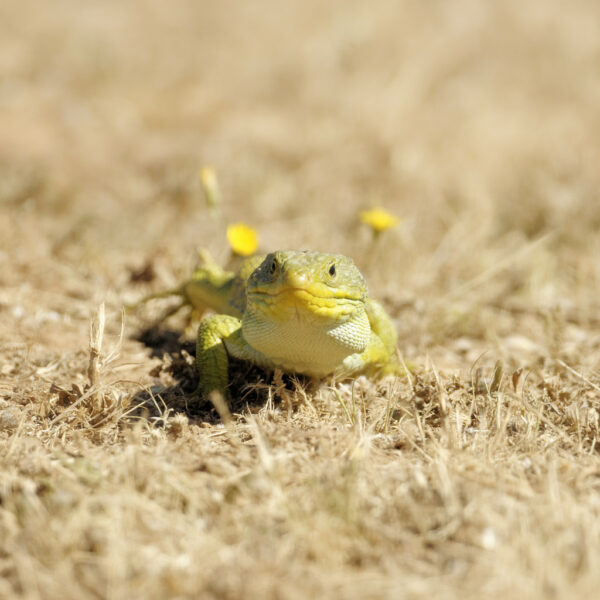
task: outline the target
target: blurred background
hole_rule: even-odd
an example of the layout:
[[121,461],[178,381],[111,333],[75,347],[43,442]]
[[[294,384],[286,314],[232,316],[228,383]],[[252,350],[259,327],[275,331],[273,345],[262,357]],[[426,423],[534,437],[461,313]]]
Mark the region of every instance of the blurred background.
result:
[[[465,315],[478,303],[497,304],[513,297],[537,306],[560,306],[594,315],[599,279],[597,228],[600,224],[600,8],[596,0],[518,2],[465,0],[328,2],[283,0],[256,3],[62,0],[43,5],[32,0],[5,0],[0,6],[0,263],[4,285],[30,284],[34,287],[98,300],[110,289],[128,289],[131,273],[149,264],[163,283],[173,283],[193,267],[197,247],[206,247],[222,262],[229,256],[224,224],[241,221],[257,228],[263,250],[291,247],[335,251],[352,255],[364,270],[374,292],[391,303],[442,302]],[[222,191],[222,220],[209,218],[197,174],[204,164],[215,168]],[[370,231],[357,219],[360,209],[380,205],[403,220],[374,243]]]

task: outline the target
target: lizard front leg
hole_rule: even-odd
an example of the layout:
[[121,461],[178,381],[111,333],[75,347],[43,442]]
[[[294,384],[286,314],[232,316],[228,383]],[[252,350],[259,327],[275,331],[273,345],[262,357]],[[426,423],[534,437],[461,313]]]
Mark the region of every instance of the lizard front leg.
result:
[[249,346],[243,336],[241,326],[241,319],[228,315],[218,314],[210,316],[202,321],[198,329],[196,352],[196,363],[200,378],[197,391],[201,396],[209,397],[211,393],[217,392],[228,398],[227,387],[229,383],[228,367],[229,363],[229,356],[244,360],[248,360],[257,365],[269,368],[270,362],[266,357]]
[[371,329],[371,339],[368,348],[361,356],[366,366],[365,372],[378,372],[382,374],[395,374],[402,372],[396,354],[396,350],[397,336],[396,329],[389,316],[377,301],[369,299],[366,306],[368,316]]
[[226,396],[226,389],[229,382],[228,373],[228,356],[225,344],[225,340],[237,332],[241,332],[241,322],[238,318],[226,315],[212,315],[201,322],[198,329],[196,352],[196,363],[200,378],[197,391],[201,396],[208,397],[211,393],[216,391]]

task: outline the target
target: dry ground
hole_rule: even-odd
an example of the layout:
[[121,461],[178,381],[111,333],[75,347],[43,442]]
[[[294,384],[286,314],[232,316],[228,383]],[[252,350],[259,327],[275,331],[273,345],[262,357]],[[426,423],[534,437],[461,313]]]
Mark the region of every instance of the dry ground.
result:
[[[600,237],[600,10],[597,0],[490,1],[473,0],[196,2],[56,0],[50,3],[5,0],[0,7],[0,598],[413,598],[596,597],[600,582]],[[398,324],[400,353],[415,366],[409,379],[332,385],[286,379],[237,366],[233,421],[225,428],[215,412],[183,397],[196,383],[184,317],[151,327],[169,302],[157,302],[128,317],[120,343],[121,305],[173,284],[191,272],[200,246],[227,262],[224,223],[244,221],[258,228],[263,249],[312,248],[352,255]],[[210,219],[200,193],[197,168],[214,164],[223,190],[223,220]],[[356,217],[360,208],[379,203],[404,219],[375,243]],[[98,382],[88,388],[89,320],[103,301],[107,306]]]

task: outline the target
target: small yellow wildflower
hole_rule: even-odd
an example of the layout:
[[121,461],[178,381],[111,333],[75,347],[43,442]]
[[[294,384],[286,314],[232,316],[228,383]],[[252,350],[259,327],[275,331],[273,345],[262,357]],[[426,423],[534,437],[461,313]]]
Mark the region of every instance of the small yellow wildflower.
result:
[[377,207],[372,209],[362,211],[359,213],[359,217],[362,222],[370,227],[376,235],[386,230],[394,227],[400,223],[401,219],[390,213],[381,207]]
[[234,253],[240,256],[249,256],[256,252],[258,245],[258,235],[256,230],[243,223],[227,225],[226,235]]
[[200,169],[199,175],[206,202],[209,208],[216,209],[220,206],[220,191],[218,182],[215,171],[212,167],[205,166]]

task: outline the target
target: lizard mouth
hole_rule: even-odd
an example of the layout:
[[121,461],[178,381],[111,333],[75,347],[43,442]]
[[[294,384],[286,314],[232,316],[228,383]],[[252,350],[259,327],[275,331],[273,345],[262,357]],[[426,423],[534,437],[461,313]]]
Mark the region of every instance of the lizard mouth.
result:
[[340,301],[339,299],[321,294],[317,294],[304,288],[285,288],[277,290],[258,290],[248,293],[248,300],[255,301],[275,305],[279,303],[284,304],[290,302],[294,302],[300,304],[325,303]]
[[301,296],[305,294],[312,297],[317,298],[325,298],[328,297],[320,294],[316,294],[304,288],[291,287],[281,289],[272,291],[262,290],[255,290],[249,293],[249,296],[259,296],[282,297],[290,294],[295,295]]
[[361,303],[355,299],[344,296],[325,295],[321,293],[318,294],[304,288],[285,288],[277,290],[254,290],[248,294],[248,304],[273,318],[286,319],[286,315],[292,314],[299,315],[298,311],[307,315],[324,317],[330,319],[342,319],[347,316],[353,314]]
[[256,298],[257,299],[265,299],[269,298],[276,299],[283,299],[291,297],[301,300],[314,301],[328,301],[340,303],[347,302],[358,302],[362,299],[337,289],[330,288],[320,285],[318,289],[311,289],[304,287],[287,287],[275,289],[255,289],[248,292],[248,299]]

